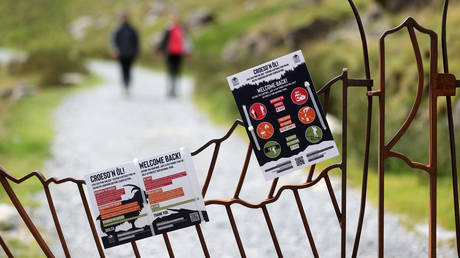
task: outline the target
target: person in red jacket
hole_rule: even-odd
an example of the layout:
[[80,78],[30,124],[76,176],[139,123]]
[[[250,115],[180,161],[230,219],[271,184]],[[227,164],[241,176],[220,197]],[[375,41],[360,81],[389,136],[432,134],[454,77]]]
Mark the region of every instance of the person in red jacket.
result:
[[157,53],[161,53],[164,55],[166,63],[168,69],[169,79],[169,84],[168,97],[176,97],[177,93],[176,90],[177,78],[179,77],[181,65],[183,61],[184,56],[190,53],[191,49],[191,43],[187,36],[186,31],[184,27],[180,21],[177,11],[172,13],[172,21],[165,31],[161,40],[157,48]]

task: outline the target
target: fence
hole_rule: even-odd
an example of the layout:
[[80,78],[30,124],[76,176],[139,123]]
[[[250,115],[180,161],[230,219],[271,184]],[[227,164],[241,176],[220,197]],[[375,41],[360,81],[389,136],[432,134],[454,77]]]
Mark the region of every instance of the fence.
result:
[[[446,26],[449,1],[445,0],[442,18],[442,38],[441,38],[444,73],[438,73],[438,38],[435,32],[421,26],[411,17],[407,18],[403,23],[396,27],[383,33],[379,41],[380,67],[379,71],[380,81],[378,90],[368,92],[369,96],[377,96],[379,100],[378,153],[378,178],[379,210],[378,221],[379,225],[378,234],[378,257],[384,257],[384,188],[385,160],[389,158],[397,158],[403,160],[410,168],[427,172],[429,176],[429,257],[436,257],[436,234],[437,224],[436,220],[437,206],[437,118],[438,111],[437,106],[438,97],[444,96],[446,100],[449,135],[452,175],[457,247],[457,252],[460,257],[460,244],[458,190],[456,156],[451,96],[455,95],[456,87],[460,87],[460,82],[449,71],[446,37]],[[386,88],[385,79],[385,42],[388,37],[404,28],[408,31],[414,52],[418,74],[418,82],[416,95],[413,106],[401,127],[388,143],[385,143],[385,106],[385,92]],[[430,40],[430,59],[428,88],[429,102],[429,146],[428,150],[429,158],[427,164],[412,161],[407,155],[393,150],[395,146],[406,132],[420,109],[420,105],[424,88],[424,71],[421,52],[416,31],[428,36]]]
[[[383,199],[385,165],[384,160],[391,157],[399,158],[406,162],[410,167],[424,170],[429,173],[430,197],[430,228],[429,251],[430,257],[436,257],[436,177],[437,173],[436,160],[437,143],[436,138],[436,101],[438,96],[446,96],[451,149],[453,189],[457,239],[457,248],[460,248],[459,216],[455,144],[452,111],[451,96],[455,95],[455,88],[460,87],[460,83],[454,76],[449,74],[446,40],[446,28],[447,12],[449,1],[445,0],[442,21],[442,48],[444,68],[444,74],[437,73],[437,33],[419,26],[414,19],[409,18],[401,25],[384,33],[380,40],[380,84],[378,90],[373,91],[366,37],[360,16],[352,0],[348,0],[360,34],[362,45],[364,72],[365,76],[361,79],[349,78],[347,69],[324,85],[317,93],[323,97],[323,106],[326,114],[328,110],[331,90],[341,85],[342,108],[342,153],[340,161],[318,172],[315,166],[311,166],[303,181],[296,184],[278,186],[278,179],[273,180],[266,198],[257,203],[252,203],[240,198],[240,192],[245,181],[252,150],[251,145],[248,146],[242,170],[233,195],[226,200],[206,199],[206,193],[215,172],[215,167],[221,144],[229,138],[238,126],[244,126],[238,119],[224,137],[210,141],[192,153],[192,156],[200,155],[205,149],[212,148],[213,152],[202,191],[206,205],[217,205],[225,207],[237,246],[242,257],[246,257],[245,249],[232,210],[232,205],[238,204],[250,209],[262,210],[277,256],[283,256],[267,206],[277,201],[284,192],[292,191],[305,232],[314,256],[319,257],[313,235],[310,229],[299,192],[307,188],[313,187],[324,179],[334,210],[341,236],[340,248],[342,257],[346,257],[347,205],[346,197],[347,181],[347,134],[348,92],[351,87],[363,88],[362,98],[367,97],[367,106],[364,149],[362,170],[363,176],[359,214],[352,253],[352,257],[357,257],[365,212],[371,133],[372,109],[373,96],[379,97],[379,151],[378,155],[379,187],[379,200],[378,255],[383,258],[384,250],[383,246],[384,204]],[[385,145],[385,66],[385,37],[403,28],[407,28],[414,48],[419,77],[417,96],[411,112],[399,131],[389,143]],[[105,257],[89,208],[83,187],[84,181],[71,178],[58,179],[54,178],[47,178],[37,171],[20,178],[16,178],[4,169],[0,169],[0,182],[25,224],[45,255],[49,257],[54,257],[49,247],[19,200],[10,183],[19,184],[34,177],[38,178],[43,187],[62,249],[67,258],[71,256],[63,233],[50,190],[51,184],[73,184],[78,187],[81,199],[99,256]],[[431,57],[429,91],[430,101],[429,119],[430,131],[430,160],[428,164],[413,163],[404,155],[391,150],[408,128],[418,109],[423,88],[423,70],[420,51],[414,29],[431,36]],[[340,170],[341,198],[339,205],[328,173],[335,170]],[[201,227],[196,225],[196,234],[200,241],[204,256],[210,256]],[[175,256],[167,232],[163,236],[164,242],[170,256]],[[0,244],[7,255],[13,257],[10,249],[0,235]],[[135,257],[140,257],[136,242],[130,242]]]

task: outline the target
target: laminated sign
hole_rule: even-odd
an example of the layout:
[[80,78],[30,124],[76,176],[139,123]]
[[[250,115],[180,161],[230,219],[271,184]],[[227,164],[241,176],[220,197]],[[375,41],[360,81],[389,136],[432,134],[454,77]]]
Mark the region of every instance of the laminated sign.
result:
[[339,155],[336,145],[322,109],[301,51],[300,50],[231,76],[227,78],[259,164],[266,180],[272,179],[296,170]]
[[97,223],[96,227],[105,248],[111,247],[137,240],[209,221],[199,187],[189,150],[184,149],[183,149],[128,163],[93,173],[86,176],[86,183],[91,202],[92,213]]

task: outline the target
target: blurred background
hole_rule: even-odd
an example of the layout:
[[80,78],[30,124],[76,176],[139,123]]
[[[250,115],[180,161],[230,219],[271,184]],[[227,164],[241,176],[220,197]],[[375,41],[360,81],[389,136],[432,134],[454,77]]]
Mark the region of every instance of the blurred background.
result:
[[[193,99],[196,105],[210,116],[214,122],[228,128],[239,115],[225,78],[227,76],[298,49],[302,50],[317,90],[347,67],[351,78],[364,78],[364,72],[361,42],[353,15],[347,1],[343,0],[240,0],[228,1],[206,0],[102,0],[98,1],[80,0],[1,0],[0,6],[0,165],[19,177],[34,170],[42,169],[44,162],[50,155],[50,141],[54,138],[52,112],[64,97],[81,88],[90,88],[101,81],[86,68],[85,62],[94,59],[110,59],[109,40],[122,12],[127,12],[133,25],[138,29],[141,46],[138,65],[164,71],[163,60],[153,55],[173,8],[177,8],[193,42],[194,50],[184,65],[185,73],[195,80]],[[442,0],[356,0],[367,35],[374,88],[378,87],[378,40],[383,31],[398,25],[408,16],[413,16],[422,25],[439,33],[440,39]],[[417,77],[414,55],[407,32],[403,30],[390,38],[387,45],[386,79],[389,93],[386,126],[390,135],[397,131],[411,108],[414,99]],[[428,202],[427,178],[425,174],[411,172],[403,162],[392,160],[387,163],[386,205],[390,211],[400,214],[409,228],[420,222],[426,222]],[[445,115],[445,103],[443,99],[438,105],[439,179],[439,224],[449,230],[454,230],[447,123]],[[358,188],[361,184],[366,104],[365,92],[361,89],[351,89],[349,99],[350,183]],[[425,111],[418,114],[414,123],[396,148],[420,163],[428,161],[427,98],[425,91],[422,107]],[[447,26],[447,42],[451,72],[459,76],[460,66],[460,1],[451,1]],[[369,184],[369,199],[375,203],[377,198],[376,155],[377,108],[374,104],[373,134]],[[341,90],[334,90],[329,111],[336,119],[341,120]],[[426,85],[428,73],[429,43],[426,36],[419,34],[425,69]],[[31,183],[22,190],[25,201],[32,207],[37,204],[28,197],[41,186]],[[459,133],[460,105],[457,96],[455,103],[454,122]],[[7,202],[7,197],[1,191],[0,202]],[[0,230],[7,230],[8,225],[0,225]]]

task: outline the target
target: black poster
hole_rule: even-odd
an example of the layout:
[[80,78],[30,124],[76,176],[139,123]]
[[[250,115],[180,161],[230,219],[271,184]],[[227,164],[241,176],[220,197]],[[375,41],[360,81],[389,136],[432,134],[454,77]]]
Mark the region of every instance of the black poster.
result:
[[299,169],[339,155],[336,145],[321,106],[301,51],[300,50],[257,66],[228,77],[227,78],[259,164],[266,180],[272,179]]

